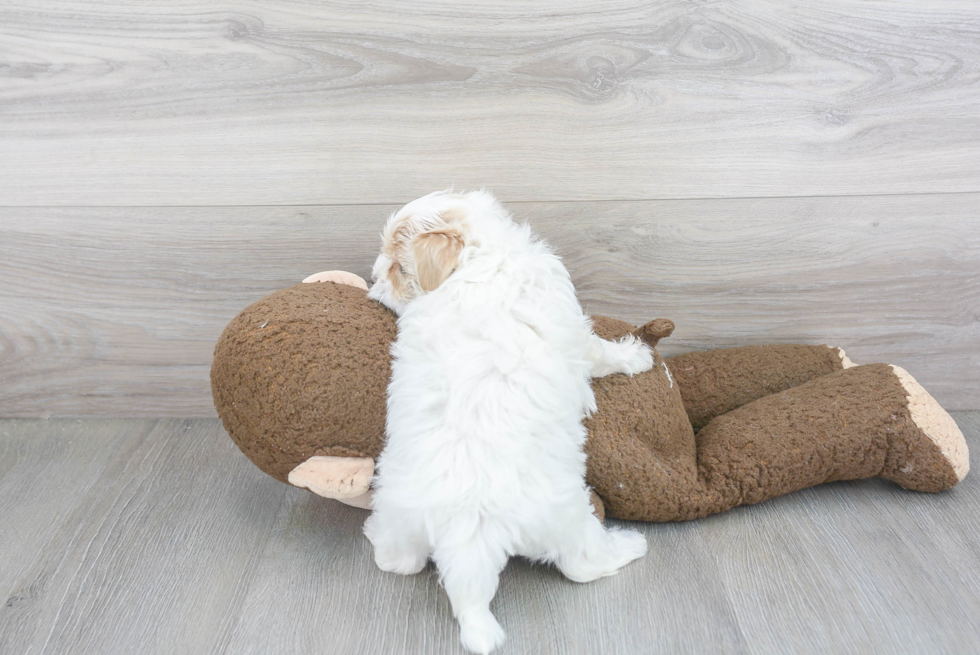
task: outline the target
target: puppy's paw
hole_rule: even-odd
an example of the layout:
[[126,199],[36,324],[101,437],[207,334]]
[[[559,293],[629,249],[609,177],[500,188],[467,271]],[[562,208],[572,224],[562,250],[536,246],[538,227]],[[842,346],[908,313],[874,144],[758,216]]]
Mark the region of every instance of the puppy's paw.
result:
[[609,535],[613,562],[617,569],[645,555],[648,549],[648,545],[645,536],[640,532],[622,529],[620,530],[610,531]]
[[474,609],[459,613],[458,620],[460,627],[460,637],[462,645],[467,651],[484,655],[488,654],[502,644],[505,639],[505,634],[502,628],[488,609]]
[[603,577],[615,575],[619,570],[630,562],[643,556],[647,551],[647,543],[643,534],[632,530],[611,529],[603,535],[603,542],[598,550],[580,552],[558,563],[560,569],[566,577],[575,582],[582,583],[590,582]]
[[401,575],[413,575],[418,573],[426,566],[428,557],[412,553],[389,550],[384,551],[375,548],[375,561],[378,567],[384,571]]
[[388,523],[381,519],[379,513],[375,512],[369,516],[364,525],[363,532],[373,546],[376,565],[383,571],[404,575],[411,575],[417,573],[423,569],[427,563],[428,557],[428,551],[418,543],[401,534],[393,531]]
[[654,356],[653,349],[644,343],[638,341],[631,344],[632,348],[625,358],[622,372],[632,375],[648,371],[652,369],[654,361]]
[[621,373],[633,375],[647,371],[653,367],[654,357],[653,349],[633,336],[629,335],[618,341],[607,341],[595,337],[593,344],[593,364],[592,377],[602,377],[614,373]]

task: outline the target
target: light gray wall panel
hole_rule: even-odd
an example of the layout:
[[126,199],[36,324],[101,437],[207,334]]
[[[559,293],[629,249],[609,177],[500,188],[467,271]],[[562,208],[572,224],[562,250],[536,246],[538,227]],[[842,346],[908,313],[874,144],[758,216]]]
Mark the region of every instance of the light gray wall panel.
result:
[[[510,208],[552,242],[563,256],[588,310],[638,322],[668,316],[678,324],[674,336],[663,342],[663,353],[749,344],[800,342],[839,344],[858,362],[884,361],[904,366],[950,410],[980,406],[980,193],[918,196],[578,203],[514,203]],[[367,276],[379,244],[378,230],[394,205],[266,208],[0,208],[0,416],[212,416],[208,369],[214,343],[226,323],[246,305],[315,271],[340,268]]]
[[205,2],[198,0],[159,3],[20,0],[0,7],[0,205],[224,205],[404,202],[434,188],[492,186],[507,200],[595,200],[980,191],[980,37],[980,4],[963,0],[793,3],[765,0],[706,2],[542,2],[510,6],[482,1],[377,2]]

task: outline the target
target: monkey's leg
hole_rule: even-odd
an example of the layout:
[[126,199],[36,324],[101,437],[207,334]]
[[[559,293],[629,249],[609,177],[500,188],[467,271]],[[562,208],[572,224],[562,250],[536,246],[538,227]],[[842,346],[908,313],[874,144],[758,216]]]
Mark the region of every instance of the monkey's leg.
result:
[[685,408],[695,430],[700,430],[716,417],[761,398],[805,383],[825,375],[853,366],[842,350],[836,347],[801,345],[770,345],[766,346],[749,346],[683,354],[666,360],[666,365],[680,388]]
[[842,370],[748,404],[713,420],[697,436],[698,477],[708,502],[685,519],[722,511],[738,505],[751,504],[828,481],[882,477],[914,491],[939,492],[956,484],[969,471],[969,454],[963,435],[947,412],[903,369],[885,364],[871,364]]

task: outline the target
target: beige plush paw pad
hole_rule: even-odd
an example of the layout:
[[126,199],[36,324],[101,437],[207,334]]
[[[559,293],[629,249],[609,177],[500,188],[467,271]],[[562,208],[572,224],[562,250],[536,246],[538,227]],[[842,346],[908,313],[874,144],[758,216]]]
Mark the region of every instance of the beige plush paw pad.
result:
[[337,457],[331,456],[313,456],[293,469],[288,476],[289,483],[295,486],[308,489],[321,496],[342,500],[355,498],[368,493],[374,470],[374,458]]
[[925,389],[906,371],[900,367],[892,365],[891,367],[905,390],[908,400],[908,409],[912,419],[920,430],[936,444],[951,466],[958,481],[962,480],[969,471],[969,452],[964,436],[953,419]]
[[841,360],[843,370],[857,366],[850,359],[846,354],[844,350],[840,348],[834,348],[836,349]]
[[326,282],[331,282],[353,286],[364,290],[368,290],[368,286],[365,280],[358,275],[345,271],[325,271],[308,276],[302,281],[303,283]]

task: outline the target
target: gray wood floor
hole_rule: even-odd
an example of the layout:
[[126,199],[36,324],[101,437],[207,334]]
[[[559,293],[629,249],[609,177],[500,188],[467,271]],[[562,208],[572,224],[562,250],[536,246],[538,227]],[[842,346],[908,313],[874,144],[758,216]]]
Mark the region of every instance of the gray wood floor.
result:
[[[366,513],[287,486],[262,475],[235,448],[216,420],[62,420],[0,420],[0,652],[21,654],[128,653],[432,653],[461,653],[448,603],[431,567],[415,577],[400,577],[378,572],[360,528]],[[694,522],[679,524],[633,524],[647,533],[651,553],[616,576],[583,586],[571,583],[550,568],[514,561],[505,570],[493,608],[510,637],[500,655],[511,653],[980,653],[980,479],[975,472],[953,490],[937,495],[915,494],[878,480],[831,484]],[[980,412],[955,413],[974,452],[980,452]]]

